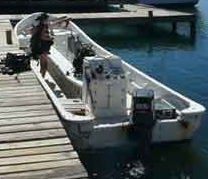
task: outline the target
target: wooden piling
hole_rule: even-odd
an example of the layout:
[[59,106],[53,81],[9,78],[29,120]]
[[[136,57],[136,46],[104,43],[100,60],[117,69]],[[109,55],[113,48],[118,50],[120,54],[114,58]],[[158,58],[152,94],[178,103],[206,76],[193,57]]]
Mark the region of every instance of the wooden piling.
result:
[[122,3],[119,4],[119,5],[122,10],[124,8],[124,4]]
[[152,34],[153,30],[153,12],[151,9],[149,12],[148,10],[148,15],[149,19],[148,28],[149,33]]
[[12,34],[11,30],[6,30],[6,43],[8,44],[12,44]]
[[177,30],[177,24],[178,23],[174,22],[172,24],[172,33],[176,34]]
[[148,11],[148,16],[151,20],[153,17],[153,11]]
[[191,38],[195,38],[196,32],[196,26],[195,22],[191,22],[190,27],[190,32]]

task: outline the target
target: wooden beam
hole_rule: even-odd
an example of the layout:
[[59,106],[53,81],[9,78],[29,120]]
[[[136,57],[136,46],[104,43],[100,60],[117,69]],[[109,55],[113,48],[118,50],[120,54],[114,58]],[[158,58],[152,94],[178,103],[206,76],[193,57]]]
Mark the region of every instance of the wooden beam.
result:
[[174,22],[172,24],[172,33],[176,34],[177,32],[177,24],[178,23]]
[[11,30],[7,30],[6,33],[6,40],[7,44],[11,45],[12,43],[12,31]]
[[190,32],[191,38],[195,38],[196,34],[196,26],[195,22],[191,22],[190,25]]

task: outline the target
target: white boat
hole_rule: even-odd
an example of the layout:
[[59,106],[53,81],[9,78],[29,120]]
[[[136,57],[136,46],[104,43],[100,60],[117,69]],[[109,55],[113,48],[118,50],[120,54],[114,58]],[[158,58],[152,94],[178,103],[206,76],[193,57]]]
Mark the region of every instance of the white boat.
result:
[[194,5],[198,3],[200,1],[198,0],[138,0],[137,2],[141,4],[154,5],[178,5],[179,8],[180,6],[181,5]]
[[[167,142],[176,142],[191,139],[196,131],[200,126],[201,121],[205,108],[201,105],[171,89],[135,68],[113,54],[107,51],[92,40],[76,25],[71,21],[67,28],[54,27],[54,39],[55,43],[51,49],[49,57],[49,68],[47,76],[48,80],[58,85],[58,89],[65,94],[61,97],[57,96],[47,84],[40,74],[37,65],[31,65],[41,83],[49,95],[57,110],[63,119],[66,129],[77,149],[83,149],[111,147],[135,145],[140,137],[142,129],[148,127],[152,124],[152,128],[147,129],[151,132],[152,137],[151,141],[154,143]],[[15,28],[15,33],[19,42],[20,48],[28,52],[29,50],[29,40],[31,35],[26,33],[25,29],[29,26],[34,23],[34,19],[41,13],[35,13],[20,21]],[[78,51],[82,50],[86,46],[95,53],[84,57],[82,79],[81,76],[74,76],[74,71],[73,62],[77,57]]]

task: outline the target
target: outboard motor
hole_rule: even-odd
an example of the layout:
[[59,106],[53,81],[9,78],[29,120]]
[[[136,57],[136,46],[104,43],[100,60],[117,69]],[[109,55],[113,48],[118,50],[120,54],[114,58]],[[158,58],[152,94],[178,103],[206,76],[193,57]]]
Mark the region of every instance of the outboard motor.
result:
[[92,47],[92,46],[88,44],[84,44],[80,42],[80,46],[75,54],[75,59],[74,57],[73,65],[75,69],[75,76],[79,74],[82,74],[83,72],[83,62],[85,57],[88,56],[88,57],[95,56],[95,52]]
[[133,95],[132,104],[132,120],[135,125],[144,127],[151,128],[153,127],[155,122],[154,113],[154,103],[153,105],[154,99],[154,92],[153,90],[145,89],[137,89]]
[[152,131],[155,123],[154,110],[154,91],[149,89],[137,89],[134,93],[132,98],[132,110],[131,114],[132,114],[131,118],[134,125],[134,135],[136,135],[138,139],[141,156],[144,160],[147,160],[151,154],[150,149],[152,137]]

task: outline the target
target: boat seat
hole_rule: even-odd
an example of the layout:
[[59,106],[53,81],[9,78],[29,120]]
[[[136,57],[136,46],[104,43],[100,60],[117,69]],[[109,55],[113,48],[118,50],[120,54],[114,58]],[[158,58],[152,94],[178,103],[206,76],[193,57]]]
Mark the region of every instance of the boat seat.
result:
[[140,89],[142,89],[146,87],[147,85],[147,83],[143,83],[138,85],[136,82],[132,81],[132,83],[131,81],[128,87],[128,92],[129,94],[133,94],[135,90]]
[[68,112],[78,115],[86,115],[87,109],[85,104],[81,99],[77,98],[73,99],[60,99],[62,105],[63,105],[67,112]]

